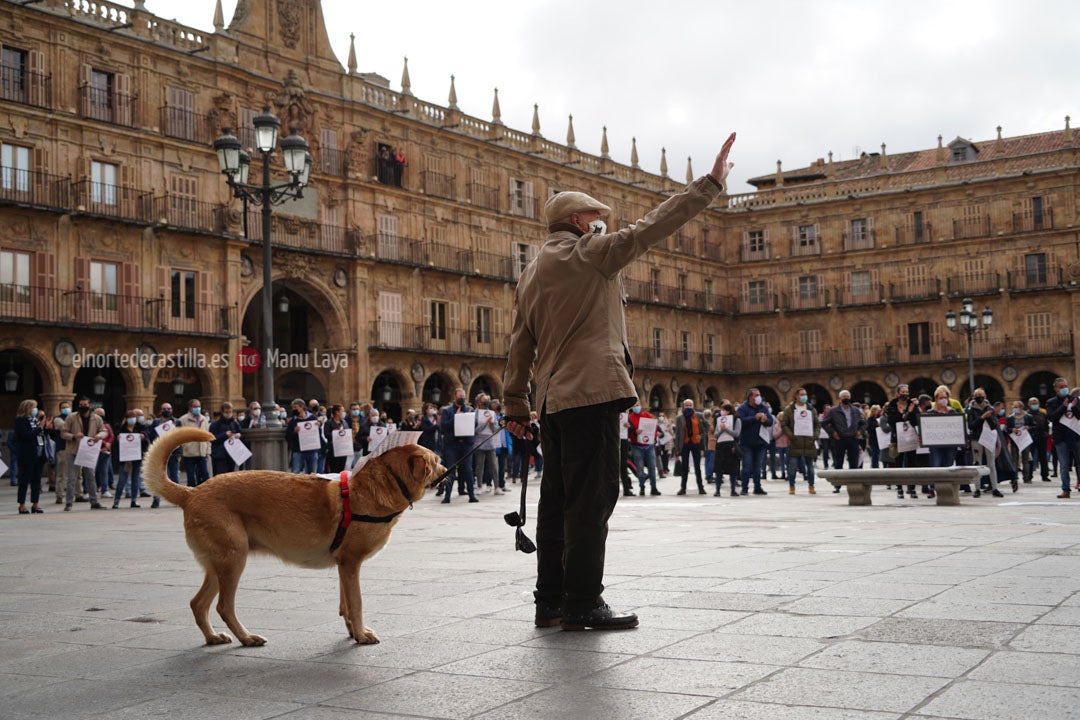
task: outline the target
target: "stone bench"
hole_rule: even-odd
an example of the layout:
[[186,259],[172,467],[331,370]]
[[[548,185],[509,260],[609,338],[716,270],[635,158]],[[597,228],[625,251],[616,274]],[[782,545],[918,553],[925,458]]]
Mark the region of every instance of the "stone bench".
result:
[[943,468],[923,467],[911,468],[854,469],[842,470],[824,470],[817,473],[819,477],[836,486],[846,486],[849,498],[849,505],[871,505],[871,488],[875,485],[935,485],[936,505],[959,505],[959,486],[978,484],[980,476],[990,474],[987,466],[954,466]]

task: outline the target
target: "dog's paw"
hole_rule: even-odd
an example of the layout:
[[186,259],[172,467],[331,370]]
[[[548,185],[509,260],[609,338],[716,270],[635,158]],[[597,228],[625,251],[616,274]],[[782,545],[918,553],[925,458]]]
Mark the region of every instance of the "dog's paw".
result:
[[263,646],[266,642],[266,638],[255,634],[251,634],[246,638],[241,638],[241,643],[245,646],[251,647],[254,646]]
[[206,638],[206,645],[210,646],[211,645],[227,644],[232,642],[233,638],[227,633],[217,633]]
[[373,630],[365,627],[362,632],[354,636],[357,643],[360,644],[378,644],[380,640]]

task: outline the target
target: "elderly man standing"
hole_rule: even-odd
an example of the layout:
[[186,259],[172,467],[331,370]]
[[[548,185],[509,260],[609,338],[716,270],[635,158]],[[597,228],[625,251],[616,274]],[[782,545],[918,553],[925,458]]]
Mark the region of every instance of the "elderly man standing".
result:
[[540,628],[561,624],[564,630],[633,628],[639,623],[635,614],[613,611],[602,599],[607,523],[619,495],[619,414],[634,404],[638,393],[631,379],[633,366],[627,343],[620,277],[621,270],[691,220],[719,195],[731,166],[727,157],[735,138],[733,133],[722,146],[711,172],[627,228],[609,233],[601,218],[611,213],[608,207],[582,192],[562,192],[551,197],[544,208],[549,234],[535,259],[523,270],[515,295],[516,310],[504,379],[507,429],[522,438],[530,419],[530,381],[535,381],[534,401],[539,411],[545,461],[537,519],[538,565],[535,624]]
[[860,410],[852,406],[850,392],[846,389],[839,392],[840,404],[830,409],[820,426],[829,434],[832,441],[833,464],[835,469],[841,469],[846,457],[849,469],[857,468],[859,457],[859,442],[866,434],[866,421]]

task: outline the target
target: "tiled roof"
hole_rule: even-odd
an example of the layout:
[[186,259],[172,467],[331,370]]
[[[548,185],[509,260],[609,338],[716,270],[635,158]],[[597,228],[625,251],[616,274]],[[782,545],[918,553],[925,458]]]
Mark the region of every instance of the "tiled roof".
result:
[[[979,161],[998,159],[1005,157],[1019,157],[1076,146],[1077,140],[1075,133],[1073,143],[1066,143],[1064,129],[1036,134],[972,142],[979,151],[976,160],[959,163],[950,163],[948,146],[895,154],[888,154],[883,168],[880,154],[865,154],[858,159],[843,161],[815,163],[807,167],[781,172],[786,183],[796,184],[810,180],[824,180],[841,181],[890,174],[932,169],[942,164],[954,167],[962,165],[971,165],[970,177],[976,177],[982,174]],[[751,178],[748,182],[755,186],[773,186],[776,177],[775,173]],[[964,142],[971,142],[962,138],[956,138]],[[939,163],[939,153],[943,160]]]

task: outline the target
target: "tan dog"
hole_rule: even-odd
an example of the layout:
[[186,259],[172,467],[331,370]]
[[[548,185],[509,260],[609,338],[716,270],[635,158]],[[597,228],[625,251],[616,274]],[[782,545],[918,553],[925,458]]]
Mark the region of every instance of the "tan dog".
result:
[[[443,469],[436,454],[417,445],[397,447],[372,460],[349,482],[348,495],[352,516],[341,538],[334,538],[343,522],[343,500],[340,483],[312,476],[270,471],[240,471],[217,476],[195,488],[174,484],[165,476],[167,461],[172,451],[183,443],[213,441],[212,434],[196,428],[176,428],[152,443],[143,464],[145,481],[149,490],[183,509],[186,541],[205,571],[204,583],[189,604],[208,645],[232,642],[228,634],[215,632],[209,620],[210,605],[218,595],[217,613],[244,646],[264,645],[266,638],[250,633],[235,616],[235,596],[249,551],[270,553],[289,563],[310,568],[338,567],[340,586],[340,610],[351,638],[363,644],[380,642],[374,632],[363,624],[359,572],[360,564],[384,546],[401,513],[422,496]],[[341,545],[330,549],[337,539]]]

